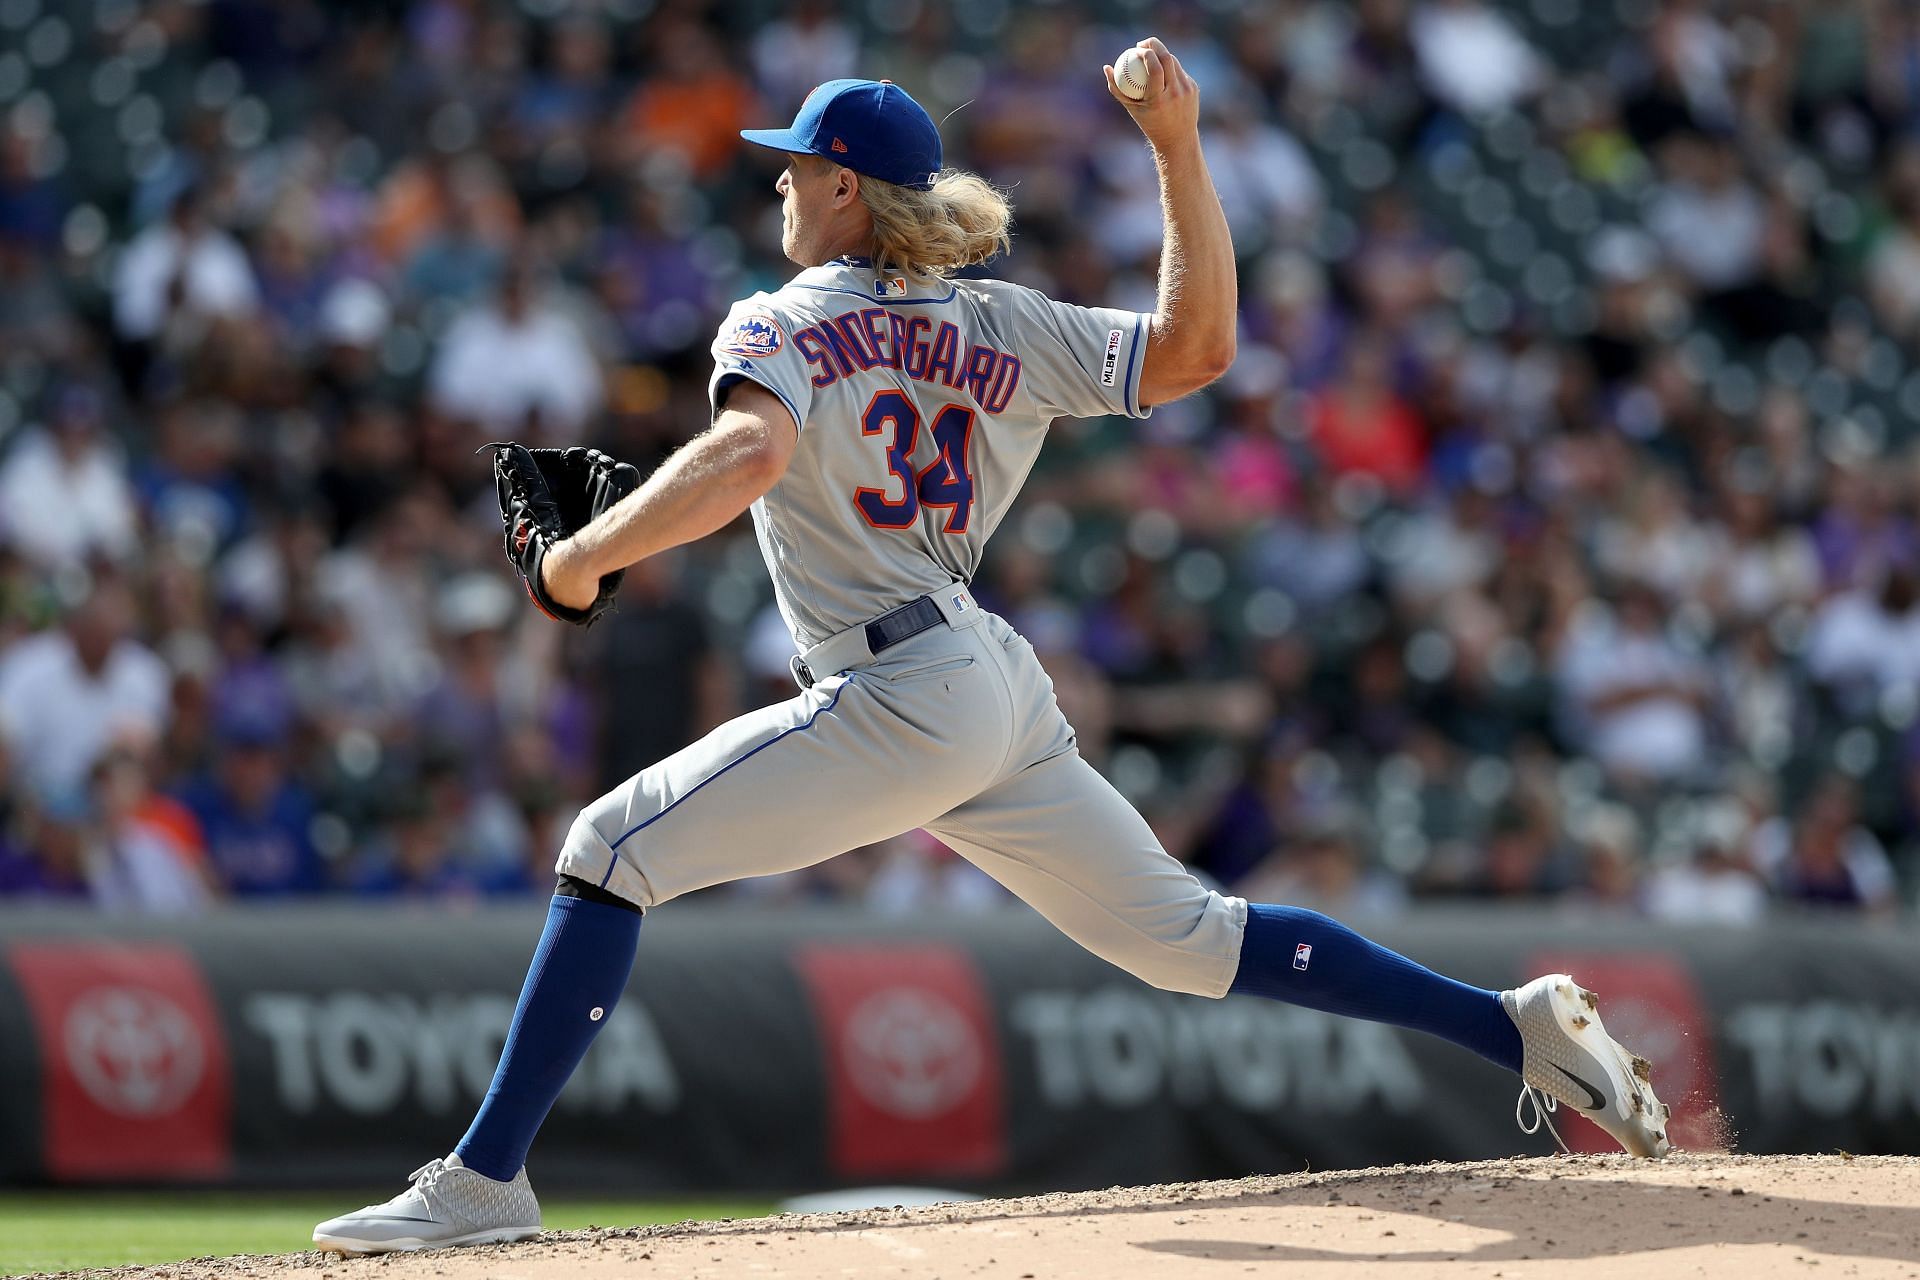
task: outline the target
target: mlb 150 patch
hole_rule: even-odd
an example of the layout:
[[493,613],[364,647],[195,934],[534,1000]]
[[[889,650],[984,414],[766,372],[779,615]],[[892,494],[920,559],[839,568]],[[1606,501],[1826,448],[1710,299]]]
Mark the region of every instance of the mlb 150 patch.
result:
[[773,318],[763,313],[750,313],[742,318],[728,334],[719,347],[728,354],[759,358],[775,354],[781,349],[784,339],[782,331]]

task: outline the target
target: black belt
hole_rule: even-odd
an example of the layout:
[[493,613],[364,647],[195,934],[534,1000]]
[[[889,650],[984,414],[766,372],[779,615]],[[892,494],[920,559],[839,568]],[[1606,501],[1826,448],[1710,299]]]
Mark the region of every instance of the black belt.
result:
[[[884,650],[947,621],[941,609],[930,597],[922,596],[865,624],[860,634],[865,643],[868,656],[877,657]],[[792,670],[802,688],[812,688],[817,677],[801,654],[792,659]],[[850,629],[806,652],[810,653],[833,646],[832,661],[839,662],[851,658],[836,643],[852,633]]]
[[928,597],[922,596],[867,623],[865,629],[869,651],[876,656],[886,649],[944,622],[944,616],[938,606]]

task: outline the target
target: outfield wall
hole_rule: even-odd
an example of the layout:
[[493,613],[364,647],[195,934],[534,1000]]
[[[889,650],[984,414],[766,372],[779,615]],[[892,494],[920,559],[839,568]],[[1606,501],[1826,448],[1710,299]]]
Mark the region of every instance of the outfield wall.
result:
[[[1024,910],[907,926],[840,911],[735,911],[684,904],[648,919],[634,976],[530,1160],[541,1185],[652,1192],[771,1191],[894,1181],[961,1187],[1073,1187],[1551,1150],[1514,1126],[1515,1081],[1441,1041],[1246,998],[1211,1001],[1153,991],[1080,951]],[[544,911],[535,905],[475,911],[340,907],[248,911],[175,925],[48,911],[0,913],[0,1183],[181,1183],[292,1187],[389,1182],[456,1142],[487,1084]],[[1500,987],[1549,968],[1569,968],[1603,995],[1609,1027],[1652,1056],[1679,1142],[1760,1151],[1920,1152],[1920,935],[1905,927],[1788,921],[1746,931],[1675,931],[1551,911],[1417,915],[1376,930],[1381,939],[1464,979]],[[1583,1121],[1561,1126],[1575,1146],[1604,1149]]]

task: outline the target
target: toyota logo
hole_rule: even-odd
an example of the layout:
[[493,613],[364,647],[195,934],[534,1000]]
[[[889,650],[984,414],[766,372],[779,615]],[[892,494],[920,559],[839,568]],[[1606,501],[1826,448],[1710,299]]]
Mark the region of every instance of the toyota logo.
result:
[[849,1071],[856,1088],[876,1107],[906,1120],[923,1120],[950,1110],[972,1091],[981,1074],[982,1054],[975,1030],[959,1009],[944,997],[922,988],[892,987],[875,993],[858,1004],[847,1021],[843,1042]]
[[182,1105],[201,1081],[206,1057],[200,1034],[189,1015],[175,1003],[150,989],[126,987],[96,987],[75,1001],[65,1018],[64,1033],[67,1063],[82,1089],[102,1108],[128,1117],[145,1118],[172,1113]]

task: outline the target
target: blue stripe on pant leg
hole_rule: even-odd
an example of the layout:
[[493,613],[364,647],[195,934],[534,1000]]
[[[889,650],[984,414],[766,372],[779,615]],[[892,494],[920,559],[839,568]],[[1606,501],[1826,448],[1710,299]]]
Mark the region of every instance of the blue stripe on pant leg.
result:
[[818,709],[803,723],[783,731],[767,741],[739,756],[671,802],[657,813],[627,831],[609,846],[614,854],[598,887],[606,888],[617,863],[617,851],[623,843],[666,815],[683,802],[728,771],[790,735],[808,730],[821,715],[833,710],[840,697],[853,681],[850,675],[826,704]]

